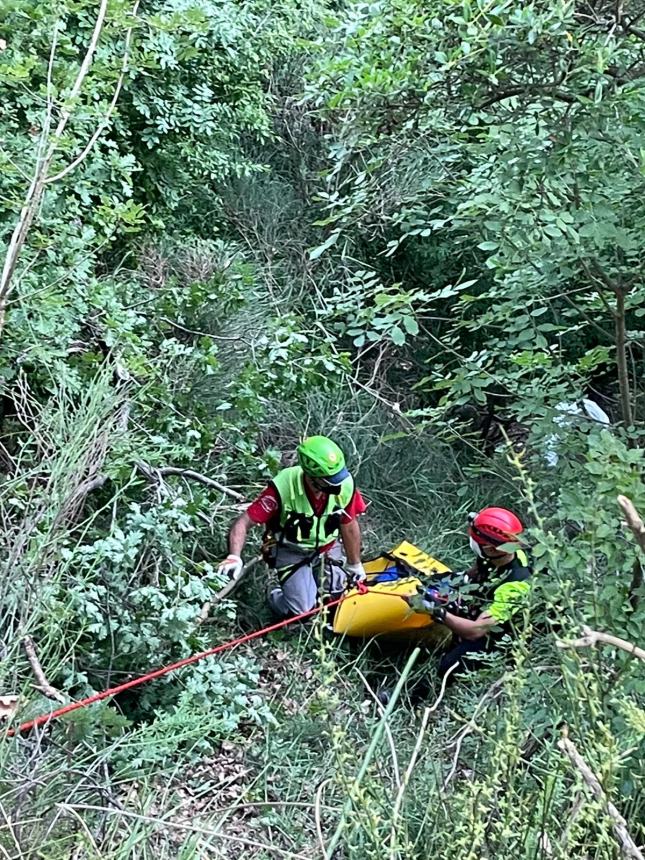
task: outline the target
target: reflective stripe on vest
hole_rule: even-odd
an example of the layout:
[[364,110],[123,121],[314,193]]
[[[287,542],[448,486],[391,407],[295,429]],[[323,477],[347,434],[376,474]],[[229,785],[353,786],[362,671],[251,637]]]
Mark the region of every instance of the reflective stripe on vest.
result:
[[338,495],[329,495],[322,515],[317,518],[307,495],[304,482],[304,473],[299,465],[281,470],[271,482],[280,499],[280,510],[279,539],[295,544],[306,550],[314,550],[337,539],[340,532],[341,516],[344,509],[349,505],[354,494],[354,483],[351,475],[343,481]]

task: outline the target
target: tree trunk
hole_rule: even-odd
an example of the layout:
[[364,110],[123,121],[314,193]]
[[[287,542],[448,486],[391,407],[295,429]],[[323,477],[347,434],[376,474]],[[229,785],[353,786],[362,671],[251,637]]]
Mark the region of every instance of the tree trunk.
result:
[[632,424],[632,414],[629,379],[628,374],[626,344],[625,317],[625,291],[619,288],[615,291],[616,297],[615,329],[616,347],[616,360],[619,386],[621,410],[623,422],[626,427]]

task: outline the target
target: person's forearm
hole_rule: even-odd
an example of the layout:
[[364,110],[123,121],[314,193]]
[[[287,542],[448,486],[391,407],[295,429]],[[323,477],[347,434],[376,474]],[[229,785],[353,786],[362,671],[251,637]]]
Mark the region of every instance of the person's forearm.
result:
[[252,523],[245,511],[241,516],[236,519],[232,525],[229,533],[228,542],[229,552],[234,555],[241,556],[246,540],[249,528]]
[[350,522],[341,526],[341,530],[342,540],[348,564],[356,564],[360,562],[361,558],[361,535],[358,521],[354,519]]
[[494,619],[480,618],[473,620],[463,618],[448,612],[445,617],[444,624],[454,633],[466,640],[476,640],[481,638],[486,635],[495,624]]

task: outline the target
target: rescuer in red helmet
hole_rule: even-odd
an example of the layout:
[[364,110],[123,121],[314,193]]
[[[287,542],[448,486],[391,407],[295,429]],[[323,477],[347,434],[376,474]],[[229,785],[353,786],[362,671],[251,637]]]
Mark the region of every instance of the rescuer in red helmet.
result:
[[453,640],[449,649],[443,656],[439,665],[439,673],[443,675],[456,664],[455,673],[476,662],[475,654],[493,650],[496,642],[505,632],[511,632],[513,619],[525,604],[530,588],[531,567],[528,557],[522,546],[521,536],[524,528],[519,518],[511,511],[501,507],[488,507],[468,517],[468,533],[470,546],[477,557],[475,565],[465,573],[459,586],[462,602],[458,604],[442,605],[433,600],[436,590],[428,589],[424,592],[421,607],[417,603],[413,604],[416,612],[420,608],[453,632]]

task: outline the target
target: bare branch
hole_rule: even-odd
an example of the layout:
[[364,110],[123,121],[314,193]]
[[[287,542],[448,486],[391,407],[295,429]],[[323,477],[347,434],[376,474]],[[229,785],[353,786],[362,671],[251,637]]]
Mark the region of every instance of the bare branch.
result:
[[574,105],[579,103],[579,99],[575,96],[559,89],[557,84],[536,84],[526,83],[507,88],[492,95],[478,105],[477,110],[482,110],[494,104],[515,96],[524,95],[539,95],[550,97],[556,101],[560,101],[570,105]]
[[645,660],[645,650],[621,638],[605,633],[593,630],[586,626],[582,627],[583,636],[574,640],[558,640],[556,643],[557,647],[564,649],[569,648],[579,648],[594,647],[598,643],[616,647],[627,652],[641,660]]
[[[392,731],[390,726],[386,723],[384,730],[390,749],[394,774],[394,781],[399,792],[401,787],[397,750]],[[384,708],[377,695],[372,689],[367,679],[358,667],[355,667],[355,670],[359,676],[366,690],[375,702],[381,716],[384,714]]]
[[35,677],[38,683],[35,687],[46,696],[63,704],[67,703],[66,697],[49,683],[45,675],[36,653],[35,646],[33,639],[29,636],[25,636],[22,642],[23,647]]
[[[124,54],[120,73],[112,100],[104,117],[86,145],[78,156],[66,167],[58,173],[45,179],[46,184],[55,182],[63,178],[71,172],[84,160],[108,125],[119,97],[128,67],[132,35],[135,25],[134,23],[127,29]],[[140,0],[136,0],[131,15],[136,18]]]
[[574,744],[566,735],[558,743],[558,748],[564,752],[581,775],[584,782],[604,808],[606,813],[612,821],[613,830],[620,845],[622,856],[631,860],[645,860],[644,856],[630,835],[627,827],[627,823],[618,810],[608,799],[597,777],[582,757]]
[[[72,115],[76,101],[93,60],[103,26],[108,5],[108,0],[101,0],[92,36],[72,89],[67,97],[51,141],[44,156],[38,158],[36,168],[21,211],[10,239],[0,279],[0,335],[4,326],[6,307],[12,287],[13,276],[21,252],[33,220],[39,207],[44,190],[48,172],[59,142]],[[43,133],[48,129],[53,105],[49,102]],[[53,61],[53,50],[50,59],[50,68]]]
[[502,692],[504,678],[496,680],[482,697],[475,708],[473,713],[465,727],[459,732],[450,745],[455,747],[451,768],[443,783],[443,789],[445,790],[456,772],[458,764],[461,747],[466,736],[472,732],[478,729],[476,719],[481,710],[488,699],[493,700]]
[[244,502],[245,498],[242,494],[228,487],[213,479],[192,470],[176,467],[166,467],[156,468],[149,465],[142,461],[137,461],[136,466],[149,480],[154,481],[159,477],[164,477],[174,475],[197,481],[207,487],[215,489],[239,501]]
[[645,553],[645,524],[639,514],[632,501],[627,496],[619,495],[617,501],[625,516],[626,524],[632,532],[641,550]]
[[321,857],[327,857],[327,847],[325,843],[324,835],[322,827],[321,813],[323,793],[327,785],[331,782],[331,778],[322,781],[316,790],[314,809],[314,815],[316,830],[319,845],[321,849]]
[[433,705],[425,708],[420,729],[418,733],[414,748],[405,771],[402,782],[398,790],[393,809],[390,836],[390,843],[393,856],[395,852],[397,828],[405,792],[410,782],[415,765],[420,752],[430,716],[438,708],[444,697],[449,676],[457,669],[458,664],[454,663],[443,676],[439,693]]
[[174,328],[185,333],[196,336],[203,337],[218,341],[239,341],[244,339],[240,336],[230,336],[216,335],[206,332],[190,329],[166,317],[162,316],[159,319]]

